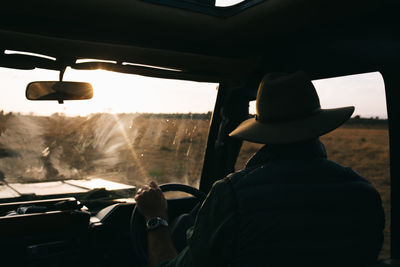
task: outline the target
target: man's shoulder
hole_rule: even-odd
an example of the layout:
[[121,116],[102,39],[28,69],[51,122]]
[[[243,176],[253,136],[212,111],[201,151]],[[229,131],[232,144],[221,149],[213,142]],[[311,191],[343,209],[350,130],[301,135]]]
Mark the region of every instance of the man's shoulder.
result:
[[325,158],[315,158],[317,159],[294,160],[283,160],[271,161],[264,164],[244,169],[229,175],[223,180],[228,180],[235,187],[242,187],[247,185],[268,184],[318,184],[351,183],[355,182],[357,183],[370,184],[367,179],[366,179],[350,168]]
[[280,162],[270,163],[247,170],[240,171],[231,175],[225,179],[230,182],[239,209],[246,212],[256,212],[267,209],[274,210],[285,209],[308,210],[313,209],[318,210],[323,209],[340,207],[344,210],[351,208],[363,209],[364,208],[376,210],[380,209],[381,201],[378,193],[374,186],[365,179],[349,168],[325,159],[320,159],[313,161],[306,161]]

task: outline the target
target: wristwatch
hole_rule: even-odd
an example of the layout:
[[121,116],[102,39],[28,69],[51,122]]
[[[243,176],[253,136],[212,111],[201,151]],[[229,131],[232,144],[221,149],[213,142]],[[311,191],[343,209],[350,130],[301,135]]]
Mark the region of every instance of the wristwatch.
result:
[[158,217],[153,217],[146,221],[146,227],[148,231],[152,231],[158,229],[162,227],[167,227],[169,226],[167,221],[162,218]]

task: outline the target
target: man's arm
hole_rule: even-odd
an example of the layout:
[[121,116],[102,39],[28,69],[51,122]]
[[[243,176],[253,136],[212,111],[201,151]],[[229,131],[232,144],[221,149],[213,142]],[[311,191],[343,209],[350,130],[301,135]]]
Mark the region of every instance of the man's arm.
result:
[[171,259],[176,257],[177,253],[173,244],[169,230],[169,229],[165,228],[161,228],[154,231],[149,232],[147,237],[148,241],[148,259],[149,267],[155,267],[159,265],[163,261],[167,259]]
[[[168,222],[167,202],[161,190],[155,182],[151,182],[149,185],[139,189],[135,197],[138,208],[147,221],[151,218],[156,217],[164,218]],[[155,267],[165,260],[174,258],[178,255],[172,241],[171,236],[168,228],[164,227],[148,232],[147,236],[148,242],[148,267]]]
[[[149,266],[153,267],[162,263],[164,267],[191,266],[221,266],[228,259],[232,258],[232,254],[231,247],[234,242],[234,234],[237,228],[231,219],[236,210],[234,197],[231,189],[226,180],[222,180],[214,184],[214,185],[200,209],[196,222],[192,230],[188,235],[188,245],[178,256],[172,243],[169,231],[165,228],[161,228],[156,231],[152,231],[148,233]],[[152,217],[159,217],[167,219],[167,203],[161,191],[156,184],[151,183],[150,185],[139,190],[137,196],[135,196],[139,211],[148,219]],[[216,235],[217,230],[221,233]],[[171,262],[167,260],[174,258]],[[225,226],[221,228],[223,222]]]

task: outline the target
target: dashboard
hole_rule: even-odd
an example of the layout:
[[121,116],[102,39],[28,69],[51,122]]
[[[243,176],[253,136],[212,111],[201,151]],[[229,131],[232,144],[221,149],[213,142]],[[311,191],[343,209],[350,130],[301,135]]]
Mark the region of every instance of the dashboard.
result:
[[[104,266],[134,266],[133,250],[130,229],[130,218],[136,203],[118,203],[107,206],[97,211],[92,211],[76,199],[72,198],[61,198],[0,204],[0,256],[3,266],[85,266],[89,265]],[[196,204],[197,200],[191,196],[168,200],[170,221],[174,221],[179,215],[189,212]]]

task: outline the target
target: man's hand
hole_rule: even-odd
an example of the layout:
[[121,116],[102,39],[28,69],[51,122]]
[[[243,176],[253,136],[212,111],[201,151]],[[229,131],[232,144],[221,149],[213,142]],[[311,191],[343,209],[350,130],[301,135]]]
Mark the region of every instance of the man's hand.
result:
[[138,209],[141,213],[147,220],[153,217],[160,217],[168,221],[168,205],[163,193],[159,187],[156,182],[152,181],[148,186],[146,185],[138,190],[136,196],[135,194],[135,198],[137,205]]
[[[160,217],[166,220],[168,219],[167,202],[162,191],[156,183],[153,180],[150,184],[140,188],[135,196],[136,204],[138,209],[147,220],[153,217]],[[177,256],[177,253],[173,244],[169,230],[166,228],[161,228],[154,231],[150,231],[147,235],[148,253],[148,266],[153,267],[158,266],[163,261],[167,259],[171,259]]]

